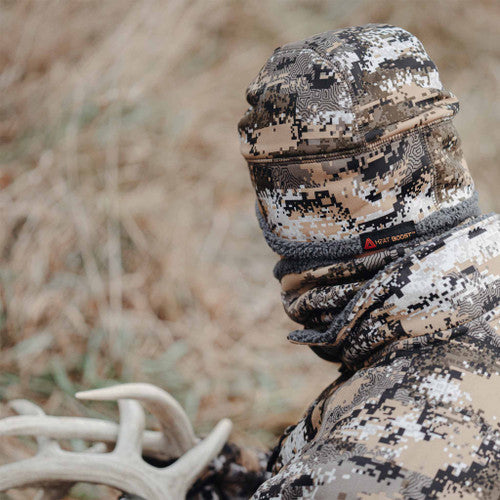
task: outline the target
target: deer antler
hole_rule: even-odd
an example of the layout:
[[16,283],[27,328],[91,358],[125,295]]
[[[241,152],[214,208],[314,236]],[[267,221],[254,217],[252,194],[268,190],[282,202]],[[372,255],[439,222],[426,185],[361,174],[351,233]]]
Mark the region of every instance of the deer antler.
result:
[[[157,387],[147,384],[125,384],[108,388],[77,393],[76,397],[80,399],[115,400],[122,398],[136,399],[145,402],[146,408],[159,420],[163,432],[144,431],[142,446],[143,454],[149,457],[163,460],[167,460],[178,457],[194,446],[197,441],[187,415],[177,401],[170,395]],[[114,422],[92,418],[47,416],[42,412],[34,417],[30,414],[2,419],[0,426],[0,434],[7,435],[43,436],[56,439],[78,439],[111,443],[115,443],[119,432],[119,426]]]
[[[178,403],[167,393],[149,384],[127,384],[76,394],[80,399],[119,400],[120,422],[118,428],[107,425],[101,421],[96,421],[93,430],[99,428],[99,437],[104,436],[112,442],[116,436],[116,446],[111,453],[88,454],[64,451],[53,441],[49,442],[55,446],[42,446],[44,438],[38,438],[40,451],[35,457],[0,467],[0,491],[32,485],[48,485],[52,487],[67,483],[88,482],[108,485],[124,492],[152,500],[185,498],[186,492],[209,462],[216,456],[226,441],[231,430],[231,422],[226,419],[220,421],[207,438],[198,443],[186,415]],[[157,468],[142,460],[143,444],[146,440],[144,431],[145,417],[141,404],[135,400],[140,400],[159,419],[162,426],[163,433],[150,433],[148,438],[155,448],[161,443],[165,445],[163,456],[181,456],[178,460],[167,468]],[[32,434],[37,421],[27,419],[26,415],[0,420],[0,434]],[[53,432],[55,420],[51,420],[49,426],[45,425],[44,436],[69,437],[68,428],[62,433]],[[89,439],[91,432],[83,432],[82,426],[94,419],[78,419],[77,436]],[[37,417],[46,424],[49,417],[41,415]],[[15,423],[16,418],[25,420],[20,424]],[[65,419],[66,426],[70,419]]]
[[163,450],[168,450],[169,458],[178,457],[193,447],[198,442],[188,417],[181,406],[171,395],[159,388],[150,384],[131,383],[95,390],[80,392],[74,395],[79,399],[102,401],[116,401],[122,399],[132,399],[141,401],[149,412],[156,416],[162,428],[164,440]]
[[[87,441],[98,441],[104,443],[116,443],[120,426],[114,422],[93,418],[44,416],[18,415],[20,416],[7,417],[0,421],[0,434],[4,436],[36,436],[57,439],[79,439]],[[142,438],[142,445],[143,455],[165,461],[179,456],[165,447],[165,438],[162,432],[144,430]]]
[[[42,409],[30,401],[24,400],[15,400],[9,403],[9,406],[17,412],[22,417],[13,417],[16,418],[34,418],[34,419],[46,417]],[[74,484],[73,482],[56,484],[51,487],[47,487],[37,493],[35,500],[56,500],[64,497]],[[54,441],[45,436],[41,435],[36,437],[39,448],[39,455],[43,456],[51,450],[60,449],[59,445]],[[106,447],[103,443],[98,442],[84,452],[89,453],[99,453],[105,451]],[[4,419],[1,424],[6,420]]]

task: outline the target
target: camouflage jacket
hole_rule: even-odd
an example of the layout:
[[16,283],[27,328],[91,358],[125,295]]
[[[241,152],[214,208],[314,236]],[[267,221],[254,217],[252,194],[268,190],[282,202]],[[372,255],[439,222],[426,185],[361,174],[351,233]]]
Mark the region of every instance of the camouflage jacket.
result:
[[267,471],[263,466],[265,456],[241,459],[247,452],[234,448],[196,485],[196,493],[205,498],[251,498],[258,500],[301,498],[328,499],[388,498],[399,499],[468,498],[500,499],[500,344],[499,325],[500,267],[499,216],[491,215],[470,220],[448,232],[418,244],[405,254],[386,265],[371,279],[367,280],[346,306],[341,322],[337,322],[334,345],[342,364],[342,375],[321,393],[297,424],[286,430],[274,452],[268,455]]

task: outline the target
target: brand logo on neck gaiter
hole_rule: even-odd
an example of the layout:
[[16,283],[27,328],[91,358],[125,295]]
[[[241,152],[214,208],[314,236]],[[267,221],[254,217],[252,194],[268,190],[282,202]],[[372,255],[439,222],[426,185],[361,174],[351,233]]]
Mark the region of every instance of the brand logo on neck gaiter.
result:
[[388,247],[395,244],[412,240],[417,236],[416,228],[414,222],[405,222],[393,227],[382,230],[361,234],[361,243],[364,250],[369,251]]

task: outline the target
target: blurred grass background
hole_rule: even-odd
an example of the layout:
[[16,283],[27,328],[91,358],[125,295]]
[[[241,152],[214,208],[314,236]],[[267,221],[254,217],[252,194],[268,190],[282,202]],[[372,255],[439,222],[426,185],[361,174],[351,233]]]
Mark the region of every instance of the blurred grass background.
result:
[[[295,422],[310,401],[336,377],[336,367],[315,357],[309,350],[287,344],[285,336],[292,325],[282,310],[278,283],[271,276],[276,259],[261,237],[253,212],[254,199],[244,161],[239,154],[236,124],[245,109],[244,90],[276,46],[323,31],[368,22],[387,22],[404,27],[420,37],[440,69],[444,83],[460,97],[462,110],[457,120],[467,158],[480,192],[484,211],[500,209],[498,169],[500,48],[498,29],[500,13],[497,1],[296,0],[259,2],[255,0],[81,1],[0,1],[0,396],[3,400],[22,397],[39,402],[48,413],[116,417],[114,405],[82,405],[73,399],[74,391],[119,382],[148,381],[172,392],[188,411],[198,432],[205,432],[224,415],[235,421],[234,439],[241,443],[270,446],[286,425]],[[3,440],[0,453],[2,463],[26,454],[30,441]],[[71,498],[109,498],[103,489],[86,487],[75,490]],[[34,498],[16,493],[11,498]]]

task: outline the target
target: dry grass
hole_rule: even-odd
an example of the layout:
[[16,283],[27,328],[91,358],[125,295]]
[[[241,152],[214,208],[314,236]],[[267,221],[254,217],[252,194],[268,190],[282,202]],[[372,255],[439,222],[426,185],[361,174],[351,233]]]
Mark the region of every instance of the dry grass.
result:
[[[264,244],[253,215],[253,196],[245,166],[237,147],[236,124],[245,108],[244,89],[276,46],[324,30],[368,22],[388,22],[400,25],[420,36],[441,70],[443,81],[461,97],[462,111],[457,123],[486,210],[498,209],[499,77],[499,13],[496,1],[270,1],[175,0],[163,1],[41,1],[0,3],[0,159],[0,335],[0,397],[7,399],[23,396],[40,402],[48,413],[115,415],[114,406],[83,407],[71,398],[75,390],[121,381],[148,381],[170,390],[184,405],[201,433],[220,417],[230,416],[236,424],[235,440],[268,446],[283,427],[296,420],[307,403],[336,376],[336,369],[304,349],[286,344],[285,334],[292,325],[281,309],[278,286],[270,274],[276,259]],[[0,452],[3,461],[15,457],[10,440]],[[73,494],[81,498],[104,494],[88,487]]]

